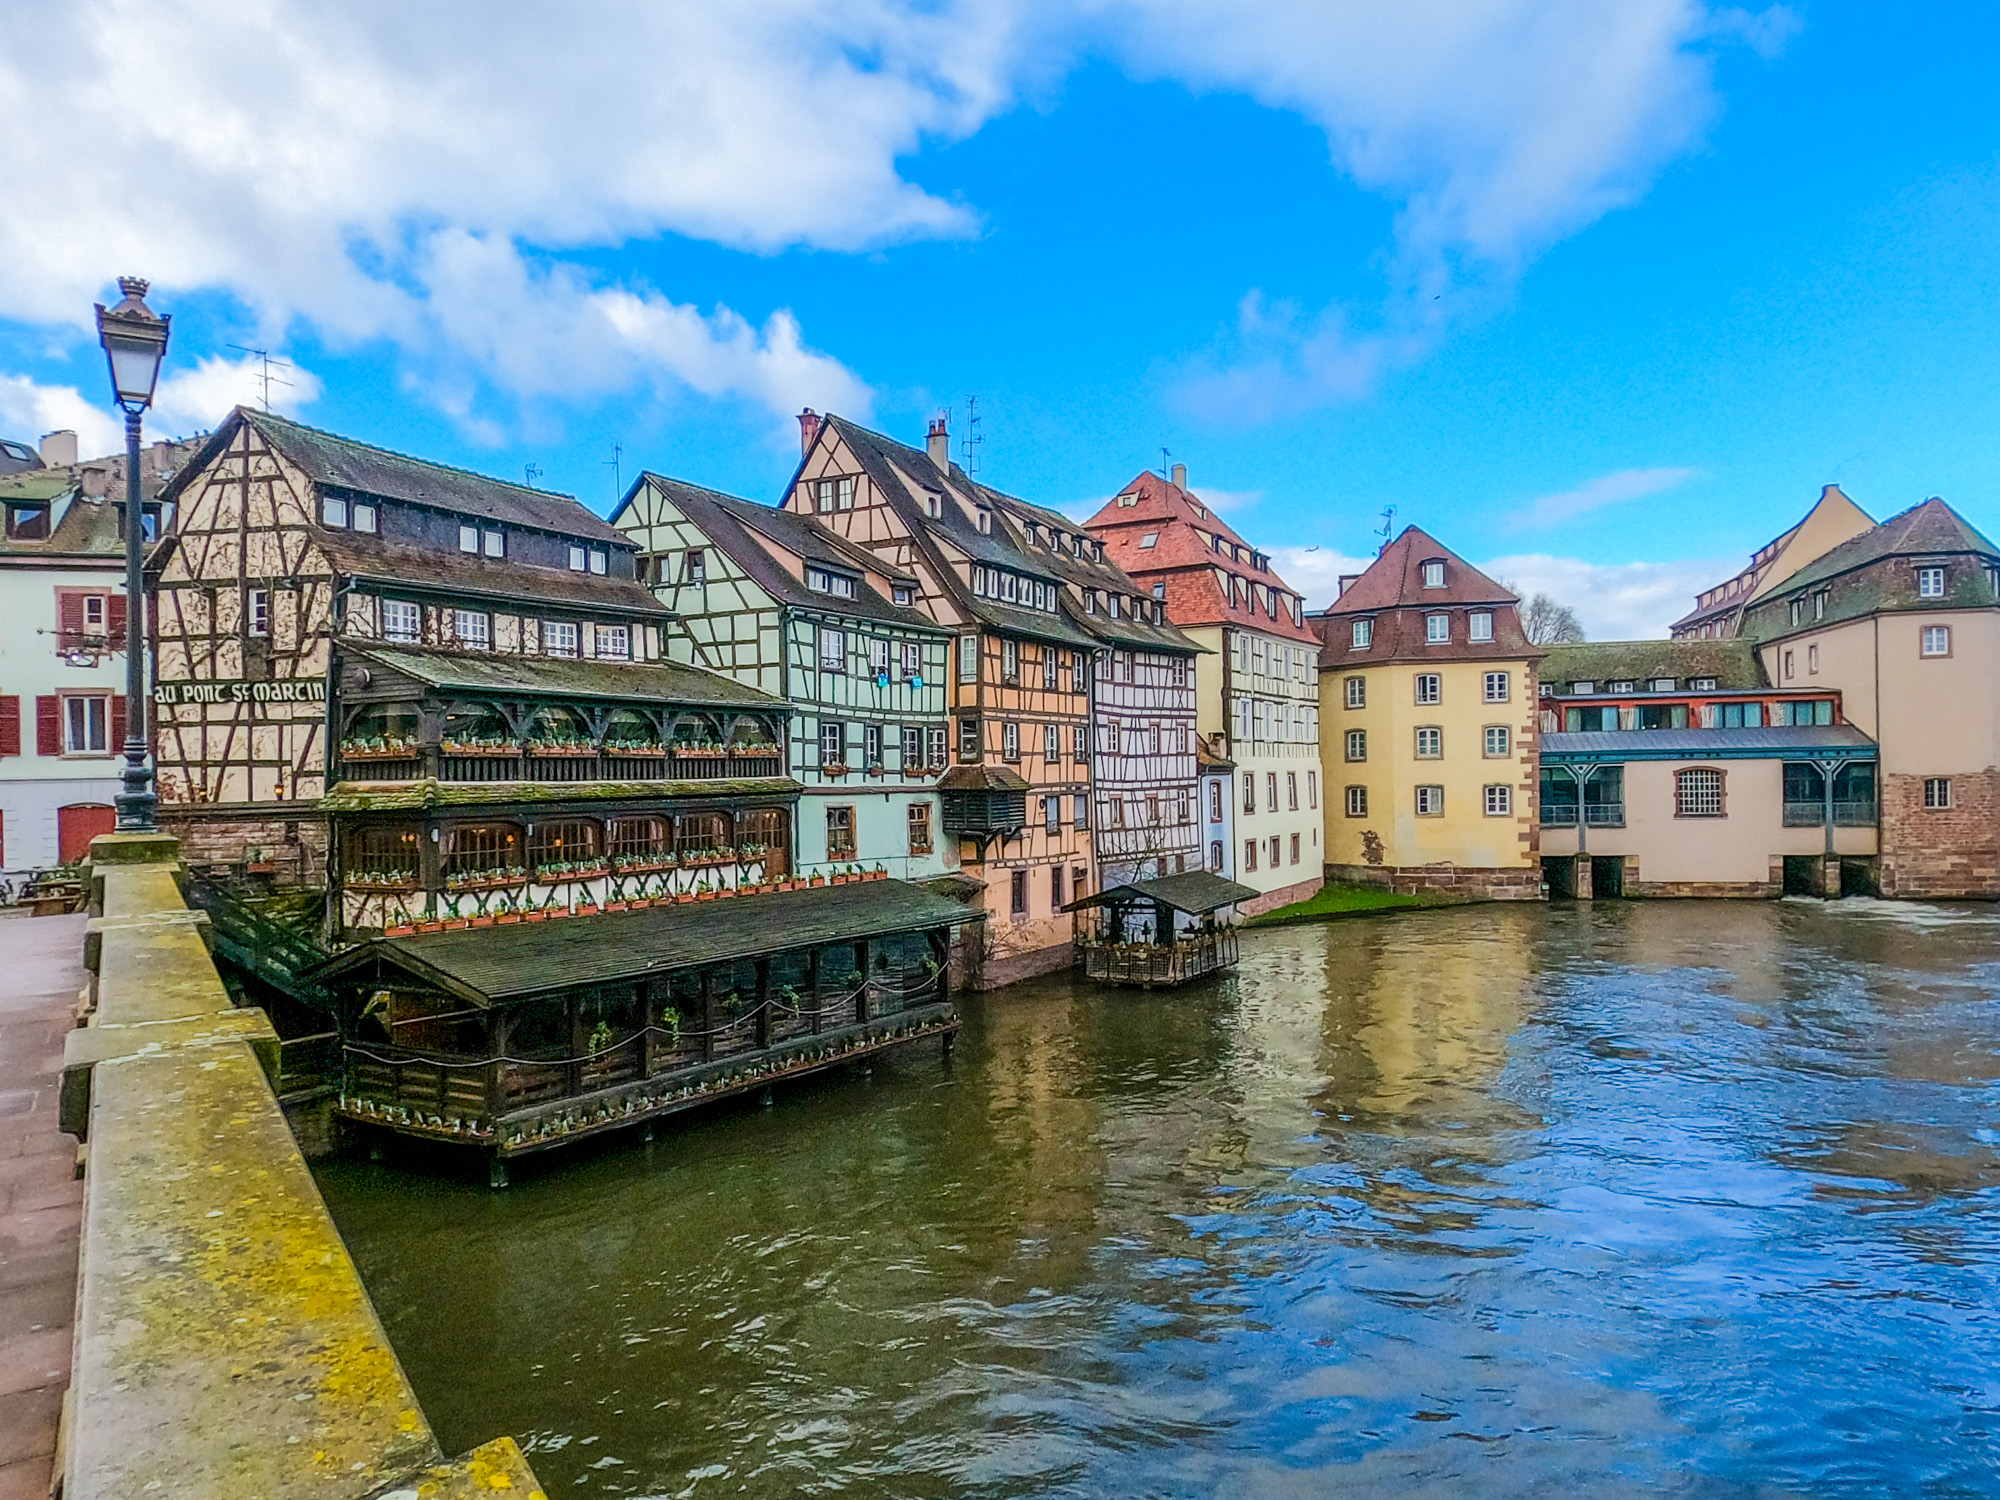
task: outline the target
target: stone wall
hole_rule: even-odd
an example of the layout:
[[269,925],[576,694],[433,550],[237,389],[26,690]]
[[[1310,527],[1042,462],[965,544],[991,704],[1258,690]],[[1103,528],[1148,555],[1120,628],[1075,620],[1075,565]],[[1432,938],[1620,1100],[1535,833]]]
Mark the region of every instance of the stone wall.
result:
[[1310,898],[1322,888],[1324,881],[1320,876],[1267,891],[1250,901],[1241,903],[1235,908],[1240,917],[1246,920]]
[[[196,869],[250,865],[269,866],[268,873],[279,884],[322,884],[326,878],[329,832],[326,821],[304,806],[292,817],[277,816],[268,805],[239,811],[212,807],[178,807],[161,805],[156,816],[163,831],[178,839],[185,864]],[[249,858],[253,851],[260,856],[255,862]]]
[[1409,895],[1429,895],[1471,901],[1500,900],[1539,900],[1543,898],[1539,862],[1535,866],[1516,868],[1469,867],[1446,864],[1417,866],[1327,865],[1325,877],[1327,883],[1371,887]]
[[1927,810],[1923,805],[1923,776],[1902,774],[1884,775],[1880,795],[1881,838],[1878,871],[1881,893],[1888,898],[2000,897],[2000,769],[1950,777],[1953,807]]

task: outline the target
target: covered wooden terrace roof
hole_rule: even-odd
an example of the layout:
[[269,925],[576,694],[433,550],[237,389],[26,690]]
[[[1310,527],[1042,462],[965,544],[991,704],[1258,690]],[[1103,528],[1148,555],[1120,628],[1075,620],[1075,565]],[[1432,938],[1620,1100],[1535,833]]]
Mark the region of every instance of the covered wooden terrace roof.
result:
[[584,986],[630,980],[788,951],[981,920],[984,913],[900,880],[880,879],[718,900],[375,940],[341,954],[314,970],[312,978],[322,984],[379,964],[398,968],[479,1007],[516,1001]]
[[1145,903],[1161,904],[1188,915],[1202,915],[1233,904],[1254,899],[1259,893],[1254,889],[1206,871],[1193,871],[1174,875],[1116,885],[1071,903],[1063,909],[1071,912],[1096,907]]

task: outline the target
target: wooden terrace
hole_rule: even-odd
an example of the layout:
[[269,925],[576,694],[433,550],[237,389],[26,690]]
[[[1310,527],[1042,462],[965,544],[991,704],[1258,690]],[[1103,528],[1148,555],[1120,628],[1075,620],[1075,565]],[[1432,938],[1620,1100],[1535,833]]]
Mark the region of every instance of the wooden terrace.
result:
[[1105,983],[1146,987],[1176,986],[1233,968],[1238,960],[1238,930],[1218,913],[1257,896],[1253,889],[1202,870],[1114,886],[1068,905],[1075,922],[1073,966],[1088,978]]

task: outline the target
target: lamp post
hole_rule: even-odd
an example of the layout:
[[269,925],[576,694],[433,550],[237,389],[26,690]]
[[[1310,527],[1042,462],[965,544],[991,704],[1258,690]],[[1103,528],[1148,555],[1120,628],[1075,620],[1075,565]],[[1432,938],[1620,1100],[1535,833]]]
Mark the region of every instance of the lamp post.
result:
[[127,623],[127,718],[121,791],[116,798],[116,828],[122,832],[154,832],[155,797],[146,749],[147,712],[145,654],[149,635],[142,572],[143,500],[140,469],[142,413],[150,405],[168,341],[170,319],[153,314],[143,300],[150,284],[141,278],[121,277],[118,284],[124,299],[111,309],[96,305],[101,346],[105,349],[116,404],[125,412],[127,447],[127,496],[125,512]]

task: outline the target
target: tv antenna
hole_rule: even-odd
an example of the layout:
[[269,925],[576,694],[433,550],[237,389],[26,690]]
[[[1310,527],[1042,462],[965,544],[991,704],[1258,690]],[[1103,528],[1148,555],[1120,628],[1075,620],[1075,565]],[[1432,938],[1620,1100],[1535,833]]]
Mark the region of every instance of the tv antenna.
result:
[[981,430],[981,419],[977,406],[977,395],[967,395],[967,408],[966,431],[961,440],[962,467],[968,478],[976,478],[979,470],[979,449],[984,440]]
[[1392,505],[1384,508],[1381,513],[1382,519],[1382,524],[1375,533],[1383,539],[1378,549],[1378,553],[1386,548],[1390,539],[1396,510],[1396,506]]
[[622,445],[614,443],[611,450],[613,456],[604,462],[605,466],[614,467],[614,478],[615,492],[613,497],[614,501],[622,497]]
[[535,481],[544,475],[541,467],[533,463],[524,465],[524,477],[527,488],[531,489],[535,488]]
[[1159,475],[1164,479],[1171,480],[1171,452],[1164,444],[1160,449],[1162,456],[1162,465]]
[[293,367],[289,361],[271,356],[267,350],[232,344],[227,346],[253,356],[259,363],[260,402],[264,411],[271,411],[270,391],[273,384],[290,388],[294,383],[272,373],[273,366],[288,369]]

